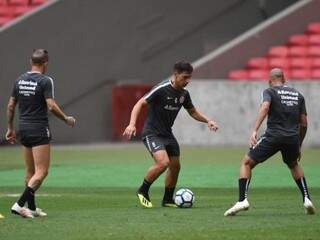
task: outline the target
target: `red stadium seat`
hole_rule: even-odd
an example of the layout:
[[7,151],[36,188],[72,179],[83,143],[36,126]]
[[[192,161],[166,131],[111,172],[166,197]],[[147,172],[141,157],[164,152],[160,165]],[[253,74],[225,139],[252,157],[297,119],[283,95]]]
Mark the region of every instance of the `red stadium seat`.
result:
[[311,71],[307,69],[292,69],[290,73],[291,76],[289,77],[292,79],[310,79],[311,77]]
[[261,57],[255,57],[257,58],[253,58],[249,59],[247,66],[247,68],[252,69],[267,69],[269,67],[268,60],[267,58]]
[[269,64],[270,68],[277,68],[288,69],[290,67],[290,63],[288,59],[289,58],[270,58],[269,60]]
[[0,17],[0,27],[1,27],[11,21],[13,19],[10,17]]
[[310,61],[311,68],[316,68],[320,69],[320,58],[311,58]]
[[311,78],[314,79],[319,80],[320,82],[320,68],[318,69],[316,69],[311,72]]
[[274,46],[269,49],[268,56],[271,57],[287,57],[288,55],[288,48],[285,46]]
[[320,46],[311,46],[310,48],[309,46],[308,52],[309,56],[314,57],[320,57]]
[[291,79],[291,73],[288,69],[284,69],[284,71],[283,69],[284,77],[286,80]]
[[15,6],[27,6],[29,4],[29,0],[8,0],[8,5]]
[[309,45],[320,45],[320,34],[312,34],[314,35],[309,35],[308,40]]
[[307,32],[313,34],[320,34],[320,22],[313,22],[315,23],[310,23],[307,28]]
[[288,44],[294,46],[304,46],[308,45],[309,41],[309,39],[307,35],[303,34],[295,34],[297,35],[292,35],[289,39]]
[[309,58],[290,58],[290,66],[292,69],[296,68],[300,69],[302,68],[306,69],[311,67],[311,59]]
[[15,17],[17,17],[22,15],[30,11],[33,8],[30,6],[17,6],[19,7],[15,7],[13,11],[14,18]]
[[253,80],[267,80],[269,76],[269,72],[266,70],[249,70],[248,79]]
[[31,5],[36,6],[38,6],[43,4],[48,1],[46,0],[32,0],[31,3]]
[[243,80],[248,79],[248,72],[245,70],[233,70],[235,71],[230,71],[228,75],[228,78],[232,80]]
[[8,6],[0,6],[0,17],[13,17],[13,8]]
[[289,48],[289,56],[292,57],[306,57],[308,54],[308,49],[307,47],[297,46],[293,46]]

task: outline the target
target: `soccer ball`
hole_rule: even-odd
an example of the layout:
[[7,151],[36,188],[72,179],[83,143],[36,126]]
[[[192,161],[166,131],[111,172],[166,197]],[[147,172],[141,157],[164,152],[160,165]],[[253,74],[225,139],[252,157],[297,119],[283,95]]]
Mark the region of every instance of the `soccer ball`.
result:
[[177,206],[181,208],[188,208],[192,207],[193,203],[195,199],[193,192],[189,189],[185,188],[182,188],[177,191],[174,198],[174,201]]

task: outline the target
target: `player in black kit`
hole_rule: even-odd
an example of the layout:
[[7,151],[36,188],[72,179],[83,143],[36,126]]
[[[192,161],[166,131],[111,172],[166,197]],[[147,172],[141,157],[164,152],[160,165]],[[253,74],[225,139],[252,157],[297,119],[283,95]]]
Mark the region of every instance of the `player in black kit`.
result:
[[[75,119],[70,116],[66,116],[61,110],[54,100],[54,88],[53,79],[44,74],[47,70],[49,58],[47,50],[41,49],[37,49],[33,51],[31,58],[31,71],[23,74],[17,79],[14,85],[12,93],[7,106],[8,129],[6,135],[6,139],[12,144],[16,141],[16,136],[13,124],[14,115],[16,104],[19,104],[19,125],[20,141],[23,146],[23,153],[26,169],[25,183],[26,187],[21,196],[11,209],[12,213],[17,214],[21,216],[30,218],[48,215],[43,211],[35,206],[35,193],[47,175],[50,161],[50,146],[51,134],[48,122],[48,109],[56,116],[62,120],[68,125],[73,127],[75,124]],[[27,202],[27,207],[24,206]]]
[[[238,212],[249,208],[249,203],[247,199],[247,194],[251,176],[252,169],[258,164],[263,162],[279,151],[281,152],[283,161],[287,165],[291,172],[292,176],[300,190],[302,194],[304,207],[307,214],[315,214],[315,209],[311,201],[303,171],[298,162],[301,156],[301,146],[307,130],[307,115],[304,97],[295,89],[284,85],[285,81],[283,73],[281,69],[276,68],[271,70],[269,78],[270,88],[264,90],[262,102],[255,124],[250,140],[250,151],[243,159],[240,166],[239,189],[239,201],[231,208],[225,212],[224,216],[230,216],[234,215]],[[257,133],[262,123],[268,114],[267,127],[265,134],[257,141]]]
[[172,132],[171,128],[182,105],[193,118],[201,122],[207,123],[210,130],[216,131],[218,127],[216,123],[198,111],[193,105],[188,91],[184,89],[190,81],[192,75],[193,69],[190,63],[182,61],[175,64],[173,78],[162,82],[156,86],[136,103],[131,113],[130,123],[122,134],[129,139],[136,134],[136,121],[140,112],[141,108],[148,105],[148,112],[147,119],[144,125],[142,136],[143,141],[146,147],[153,157],[155,162],[149,169],[145,175],[144,180],[137,193],[139,199],[142,206],[151,208],[152,204],[149,197],[149,189],[152,183],[167,169],[167,173],[165,179],[165,191],[162,203],[162,206],[169,207],[174,207],[173,196],[180,169],[180,150],[179,145]]

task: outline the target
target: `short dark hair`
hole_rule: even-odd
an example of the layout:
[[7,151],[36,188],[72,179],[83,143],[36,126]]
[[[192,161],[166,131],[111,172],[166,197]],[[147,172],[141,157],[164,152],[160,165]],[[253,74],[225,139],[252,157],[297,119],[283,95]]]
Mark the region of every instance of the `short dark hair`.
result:
[[186,72],[191,73],[193,72],[193,68],[191,64],[188,62],[184,61],[180,61],[174,64],[174,71],[178,72],[179,73]]
[[50,60],[49,59],[48,51],[44,49],[34,49],[31,57],[32,64],[37,65],[42,65]]

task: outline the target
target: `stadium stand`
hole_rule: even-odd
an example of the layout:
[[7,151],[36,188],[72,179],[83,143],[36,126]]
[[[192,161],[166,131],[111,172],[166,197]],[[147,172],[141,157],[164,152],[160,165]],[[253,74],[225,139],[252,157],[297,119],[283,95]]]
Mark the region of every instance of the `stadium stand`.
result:
[[267,80],[269,70],[276,67],[284,69],[286,74],[286,77],[295,80],[316,79],[320,80],[320,22],[309,23],[304,34],[297,34],[290,36],[286,44],[278,46],[271,46],[265,57],[256,57],[249,59],[245,69],[230,71],[228,77],[232,80],[242,80],[240,79],[250,80],[254,79],[259,80]]
[[0,0],[0,27],[1,27],[8,23],[17,17],[21,16],[35,8],[45,3],[48,0]]

